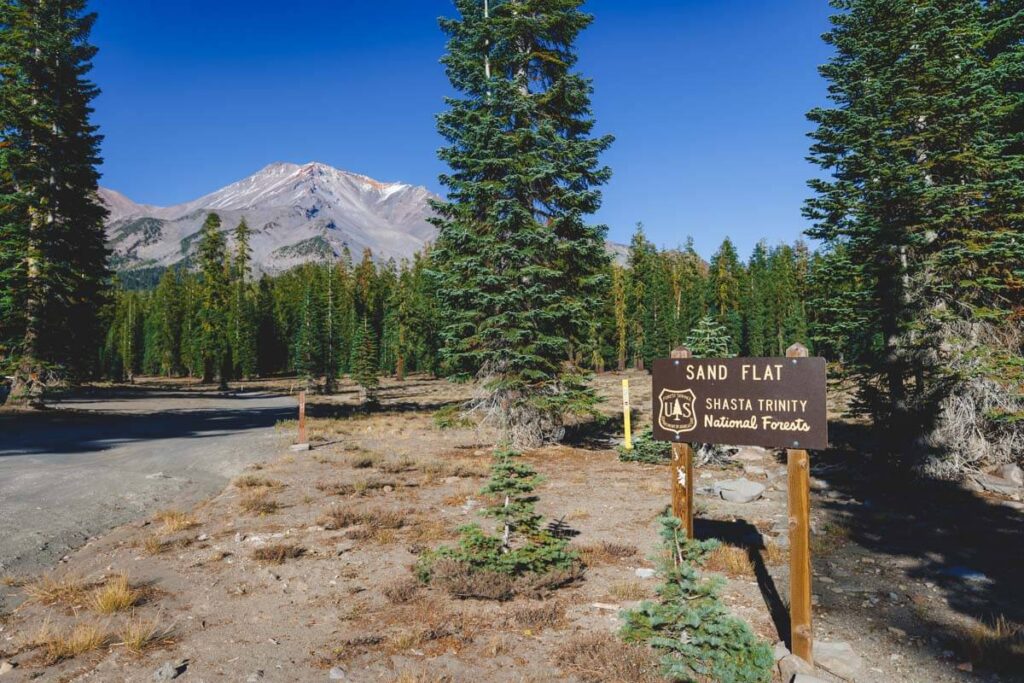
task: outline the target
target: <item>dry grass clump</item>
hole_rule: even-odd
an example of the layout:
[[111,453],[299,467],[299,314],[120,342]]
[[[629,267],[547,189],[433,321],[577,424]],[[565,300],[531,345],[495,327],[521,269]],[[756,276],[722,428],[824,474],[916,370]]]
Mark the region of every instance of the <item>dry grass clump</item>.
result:
[[457,599],[467,599],[471,598],[504,601],[509,600],[518,595],[529,597],[542,598],[552,591],[580,580],[583,574],[583,568],[578,565],[562,570],[554,570],[544,574],[538,574],[516,577],[497,572],[474,569],[470,564],[447,558],[440,558],[431,567],[431,584],[436,585]]
[[69,607],[80,605],[85,598],[89,585],[79,576],[67,575],[58,578],[51,574],[47,574],[33,582],[26,584],[24,588],[24,593],[30,601],[44,605],[61,605]]
[[162,524],[164,533],[175,533],[193,528],[199,525],[198,519],[186,513],[175,510],[165,510],[157,513],[154,518],[155,521]]
[[138,655],[156,646],[163,644],[170,644],[172,633],[171,629],[161,625],[159,619],[143,620],[133,618],[122,625],[116,634],[119,640],[118,644],[133,654]]
[[1024,669],[1024,626],[1011,621],[1001,615],[989,621],[974,622],[960,629],[960,633],[956,637],[956,649],[960,656],[976,665],[1008,673],[1018,673]]
[[43,664],[50,665],[102,648],[109,642],[110,636],[104,628],[96,624],[88,622],[78,622],[68,630],[54,628],[49,621],[45,621],[37,633],[32,645],[42,650],[41,656]]
[[710,570],[724,573],[733,576],[754,575],[754,568],[747,551],[739,547],[723,544],[709,553],[706,558],[705,567]]
[[258,515],[265,515],[272,514],[278,511],[280,507],[279,503],[270,497],[265,489],[257,489],[245,494],[239,501],[239,507],[246,513]]
[[614,597],[620,600],[628,601],[641,600],[651,597],[651,591],[642,583],[638,581],[621,581],[613,584],[609,587],[609,593]]
[[252,554],[252,558],[258,561],[274,564],[282,564],[288,559],[295,559],[303,556],[306,552],[306,548],[293,544],[276,543],[262,546],[254,550]]
[[846,543],[849,538],[851,532],[849,528],[841,524],[834,522],[827,522],[819,529],[817,533],[811,533],[810,543],[811,551],[813,555],[823,556],[830,555]]
[[475,598],[505,601],[514,597],[516,590],[516,580],[508,575],[495,572],[474,570],[470,564],[447,558],[440,558],[431,567],[431,583],[442,588],[454,597],[462,599]]
[[278,489],[284,486],[281,482],[257,475],[251,474],[238,477],[233,481],[233,485],[240,489],[257,489],[261,488],[272,489]]
[[570,546],[586,565],[609,564],[615,564],[621,561],[635,557],[639,551],[635,545],[604,541],[594,544],[576,545]]
[[149,555],[157,555],[162,553],[170,547],[170,543],[155,534],[149,536],[143,541],[142,546]]
[[610,633],[590,633],[573,637],[556,649],[555,661],[560,668],[573,674],[584,683],[654,683],[664,680],[658,675],[659,663],[654,653],[648,648],[626,644]]
[[427,482],[447,477],[474,478],[482,478],[489,475],[489,463],[476,461],[464,458],[422,458],[416,461],[416,468],[424,474]]
[[784,564],[787,560],[788,556],[787,550],[777,543],[769,540],[765,543],[765,547],[762,553],[767,564],[772,566]]
[[505,618],[506,624],[514,628],[530,630],[531,634],[546,628],[556,627],[564,623],[565,613],[565,606],[559,600],[543,601],[539,604],[532,603],[514,604],[510,606]]
[[419,595],[420,583],[412,577],[402,578],[385,585],[381,590],[385,597],[393,604],[400,604],[409,602]]
[[143,596],[142,592],[133,588],[126,574],[118,574],[108,580],[104,585],[93,592],[90,602],[91,608],[96,612],[103,614],[111,614],[132,608],[140,602]]
[[7,587],[16,588],[24,586],[28,581],[22,577],[14,576],[16,575],[7,574],[0,578],[0,585]]
[[329,530],[336,530],[358,525],[365,526],[367,531],[374,531],[384,529],[400,529],[406,524],[407,513],[400,511],[384,509],[360,510],[349,508],[334,508],[318,520],[319,524]]
[[413,542],[423,543],[450,538],[451,533],[447,526],[441,521],[434,519],[426,519],[417,522],[411,526],[408,536]]
[[379,457],[375,455],[367,453],[362,453],[349,457],[349,465],[354,468],[363,469],[374,467],[379,463]]
[[413,470],[416,468],[416,462],[407,456],[402,458],[385,460],[378,465],[378,469],[383,472],[390,474],[396,474]]

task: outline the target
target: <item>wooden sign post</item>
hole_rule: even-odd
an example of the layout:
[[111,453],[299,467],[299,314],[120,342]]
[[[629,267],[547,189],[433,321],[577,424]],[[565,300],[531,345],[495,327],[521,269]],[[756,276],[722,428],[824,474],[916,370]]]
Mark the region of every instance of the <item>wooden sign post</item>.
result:
[[[689,442],[684,443],[672,442],[671,476],[672,480],[672,502],[673,514],[679,519],[688,539],[694,539],[693,500],[693,449]],[[678,347],[671,352],[672,359],[687,359],[692,357],[691,351],[683,347]]]
[[[809,455],[806,449],[787,449],[788,485],[788,515],[791,573],[790,571],[791,648],[793,653],[813,665],[813,634],[811,616],[811,573],[809,507]],[[808,349],[800,344],[793,344],[786,352],[787,358],[808,358]]]
[[689,537],[693,537],[693,454],[691,442],[787,448],[791,571],[791,652],[813,664],[813,636],[811,614],[811,574],[809,510],[809,450],[827,448],[826,368],[825,359],[809,357],[806,347],[796,343],[788,349],[785,358],[740,358],[694,359],[685,348],[674,349],[670,359],[655,359],[653,367],[652,396],[653,438],[672,442],[673,512],[681,520]]
[[304,390],[299,392],[298,401],[298,408],[299,412],[298,425],[298,444],[307,444],[309,443],[307,435],[306,422],[306,393]]
[[622,379],[623,408],[624,432],[624,448],[628,451],[633,449],[631,437],[631,411],[629,393],[629,379]]

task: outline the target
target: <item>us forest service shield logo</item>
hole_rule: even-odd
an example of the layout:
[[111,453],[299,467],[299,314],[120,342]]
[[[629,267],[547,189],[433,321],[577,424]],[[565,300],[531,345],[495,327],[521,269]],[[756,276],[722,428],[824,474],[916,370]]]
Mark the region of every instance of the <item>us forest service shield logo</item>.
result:
[[695,409],[696,396],[691,389],[679,390],[662,389],[659,395],[658,425],[663,429],[678,434],[694,430],[697,425]]

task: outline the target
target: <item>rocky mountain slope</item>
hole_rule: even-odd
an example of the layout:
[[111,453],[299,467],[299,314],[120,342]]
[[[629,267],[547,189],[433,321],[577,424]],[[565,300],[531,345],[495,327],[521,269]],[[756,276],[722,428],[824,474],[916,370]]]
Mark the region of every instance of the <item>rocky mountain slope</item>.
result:
[[160,268],[192,259],[206,215],[214,211],[222,217],[224,231],[231,232],[243,216],[252,228],[252,251],[257,271],[278,272],[306,261],[339,258],[346,245],[355,259],[368,247],[379,260],[410,257],[436,235],[436,229],[426,221],[430,213],[428,200],[435,197],[426,188],[398,183],[385,183],[318,163],[303,164],[274,163],[251,176],[205,196],[177,206],[161,207],[138,204],[116,191],[101,188],[100,195],[110,211],[108,233],[115,269],[121,272]]

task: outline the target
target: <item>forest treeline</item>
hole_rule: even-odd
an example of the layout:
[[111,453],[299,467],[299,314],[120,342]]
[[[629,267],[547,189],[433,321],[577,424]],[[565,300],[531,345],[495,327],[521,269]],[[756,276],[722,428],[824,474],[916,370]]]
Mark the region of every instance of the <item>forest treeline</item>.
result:
[[[442,312],[437,295],[437,272],[429,251],[400,262],[377,263],[367,249],[356,259],[346,250],[336,262],[305,263],[280,274],[253,277],[248,243],[250,230],[244,221],[234,228],[223,226],[213,213],[202,230],[196,269],[168,268],[153,289],[119,288],[105,314],[107,333],[100,360],[104,376],[122,381],[137,375],[189,376],[216,382],[293,373],[330,392],[338,378],[349,374],[372,393],[378,376],[403,376],[410,371],[446,375],[440,333]],[[806,298],[818,257],[803,244],[769,246],[761,241],[745,261],[727,238],[708,262],[696,253],[690,240],[680,248],[658,249],[638,226],[624,263],[606,262],[601,287],[602,296],[591,305],[587,337],[572,340],[563,360],[592,371],[631,367],[643,368],[678,345],[688,344],[702,348],[718,343],[727,355],[780,355],[795,340],[812,346]]]

